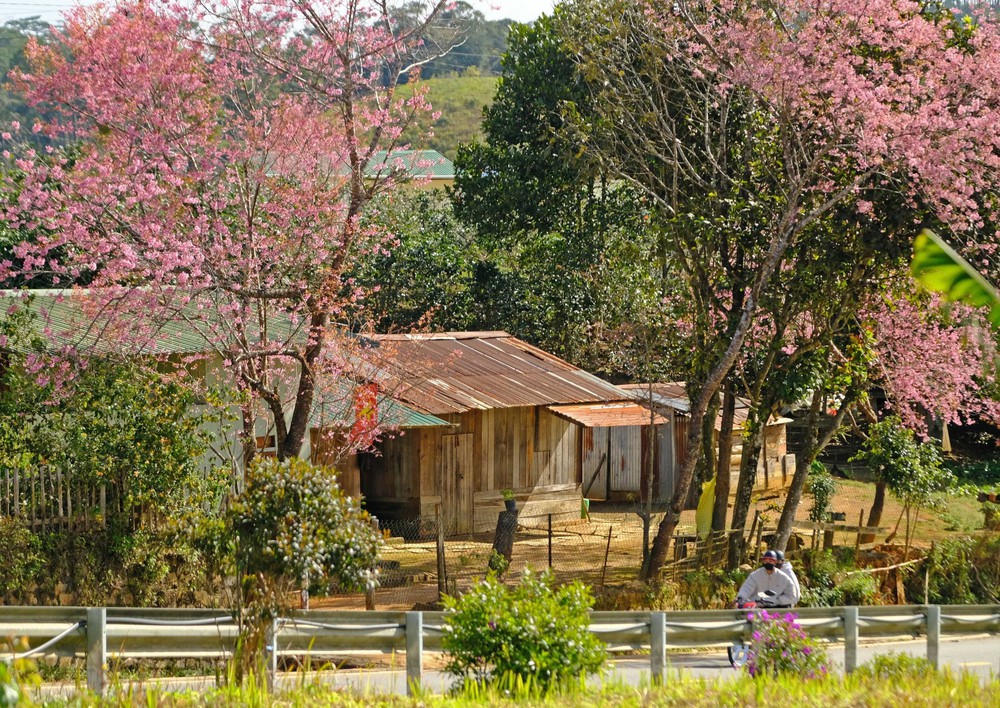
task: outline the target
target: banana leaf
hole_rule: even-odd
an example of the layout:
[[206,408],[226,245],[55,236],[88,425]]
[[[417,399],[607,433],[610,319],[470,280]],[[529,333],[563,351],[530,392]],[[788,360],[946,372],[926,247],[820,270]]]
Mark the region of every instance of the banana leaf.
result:
[[988,319],[995,328],[1000,328],[1000,292],[984,277],[936,234],[925,228],[915,241],[911,270],[914,277],[928,289],[942,294],[947,301],[960,302],[976,307],[989,307]]

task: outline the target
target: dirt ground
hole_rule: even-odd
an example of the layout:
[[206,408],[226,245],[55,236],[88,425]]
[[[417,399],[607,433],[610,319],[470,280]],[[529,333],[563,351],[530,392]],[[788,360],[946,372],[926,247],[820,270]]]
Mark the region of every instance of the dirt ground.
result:
[[[579,579],[595,588],[635,581],[640,564],[643,534],[642,521],[636,513],[592,513],[587,520],[576,514],[552,515],[553,538],[549,540],[546,517],[522,518],[515,537],[513,555],[505,577],[514,581],[528,568],[539,570],[551,567],[559,581]],[[432,609],[439,598],[435,538],[411,540],[389,536],[382,557],[382,586],[375,593],[376,608],[385,610]],[[935,509],[922,511],[914,528],[914,545],[922,548],[955,532],[970,532],[982,527],[983,517],[976,499],[948,497]],[[460,593],[484,576],[491,553],[493,534],[482,534],[445,541],[446,582],[443,587],[448,594]],[[840,525],[856,527],[861,516],[866,522],[874,493],[874,484],[838,479],[838,490],[830,509],[845,516]],[[313,599],[312,608],[365,609],[364,595],[347,594]],[[887,540],[903,508],[890,495],[886,500],[881,526],[885,530],[876,536],[875,543],[865,545],[869,550]],[[765,530],[776,526],[781,510],[779,497],[759,499],[750,513],[750,521],[759,510]],[[684,512],[677,534],[695,534],[694,511]],[[854,546],[858,538],[855,531],[834,532],[834,545]],[[796,519],[807,523],[811,499],[807,495],[801,504]],[[812,542],[810,530],[796,532],[807,548]],[[903,544],[905,516],[896,537],[897,544]],[[662,515],[655,515],[651,530],[654,534]],[[681,561],[677,573],[688,569]],[[694,545],[687,545],[693,555]]]

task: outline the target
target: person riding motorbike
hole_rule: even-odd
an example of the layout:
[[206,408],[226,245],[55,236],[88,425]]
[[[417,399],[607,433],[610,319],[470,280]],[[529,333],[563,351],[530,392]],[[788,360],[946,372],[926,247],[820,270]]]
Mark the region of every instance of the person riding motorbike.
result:
[[750,573],[740,588],[737,594],[737,607],[742,606],[762,593],[770,600],[771,606],[782,608],[792,607],[798,600],[798,593],[795,586],[789,576],[778,570],[778,556],[775,551],[769,550],[761,556],[761,567]]

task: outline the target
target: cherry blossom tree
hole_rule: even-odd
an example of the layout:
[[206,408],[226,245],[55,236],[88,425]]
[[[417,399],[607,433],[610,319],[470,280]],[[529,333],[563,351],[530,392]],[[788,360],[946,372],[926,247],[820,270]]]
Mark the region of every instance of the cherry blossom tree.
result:
[[[600,118],[580,127],[589,134],[588,148],[655,202],[666,219],[684,218],[695,238],[674,237],[673,258],[694,261],[701,217],[745,203],[754,250],[745,257],[756,266],[754,278],[737,295],[727,327],[705,351],[706,364],[689,386],[692,402],[688,452],[668,511],[654,541],[647,577],[654,576],[663,562],[695,472],[706,410],[740,355],[766,290],[779,278],[789,248],[806,231],[841,205],[853,201],[859,214],[871,213],[874,202],[859,196],[867,189],[894,192],[924,208],[955,233],[978,227],[994,217],[993,203],[976,198],[995,186],[1000,160],[1000,36],[992,23],[968,24],[909,0],[793,0],[781,3],[735,0],[680,2],[581,3],[574,20],[579,61],[592,86],[600,87]],[[748,165],[759,168],[748,181]]]
[[[150,353],[181,332],[199,339],[195,349],[217,353],[237,390],[243,411],[245,462],[253,455],[254,420],[263,412],[275,434],[279,458],[295,457],[302,448],[312,411],[357,352],[358,323],[346,321],[365,294],[348,275],[359,258],[383,247],[382,235],[361,225],[360,216],[373,197],[398,183],[403,166],[391,156],[406,125],[429,109],[420,90],[397,96],[397,78],[416,75],[419,34],[443,7],[441,1],[424,6],[421,20],[397,31],[387,4],[379,0],[211,0],[196,4],[121,0],[72,10],[46,46],[32,42],[26,50],[30,68],[13,76],[15,86],[54,119],[4,133],[6,170],[0,182],[4,219],[9,227],[31,235],[13,249],[14,256],[0,264],[0,280],[41,278],[58,285],[88,281],[86,296],[70,291],[88,314],[88,339],[123,352]],[[45,133],[66,148],[39,153],[19,147],[17,130]]]

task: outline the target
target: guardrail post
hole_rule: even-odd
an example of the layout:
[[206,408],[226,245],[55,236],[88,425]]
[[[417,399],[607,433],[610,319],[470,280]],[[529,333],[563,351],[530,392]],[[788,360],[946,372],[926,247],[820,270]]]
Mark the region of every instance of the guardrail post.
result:
[[106,608],[87,608],[86,615],[86,630],[87,652],[86,656],[87,682],[87,688],[100,696],[104,695],[107,684],[106,674],[107,668],[107,649]]
[[927,606],[925,615],[927,626],[927,659],[935,669],[940,669],[940,664],[939,652],[940,646],[941,620],[941,607],[936,605],[934,606]]
[[858,657],[858,639],[859,635],[858,628],[859,611],[857,606],[849,606],[844,608],[845,645],[844,656],[844,667],[845,673],[850,674],[856,669]]
[[274,618],[266,629],[264,641],[265,641],[265,663],[266,684],[269,692],[273,692],[275,688],[277,673],[279,618]]
[[422,612],[416,611],[406,612],[405,619],[406,666],[407,695],[413,695],[420,690],[422,678],[423,628],[423,621]]
[[667,667],[666,658],[666,614],[662,612],[650,612],[651,677],[651,684],[665,684]]

